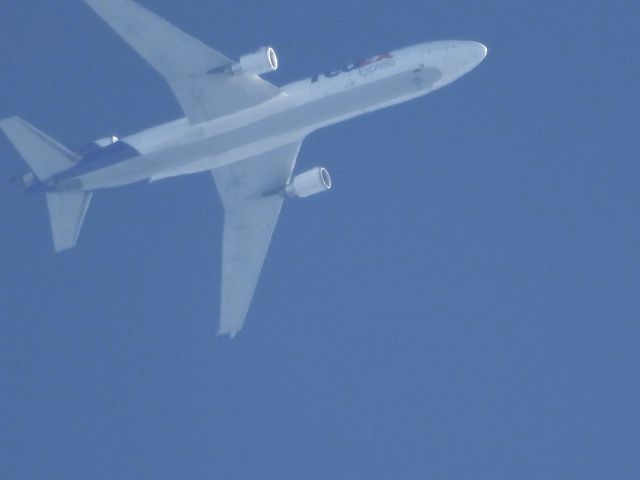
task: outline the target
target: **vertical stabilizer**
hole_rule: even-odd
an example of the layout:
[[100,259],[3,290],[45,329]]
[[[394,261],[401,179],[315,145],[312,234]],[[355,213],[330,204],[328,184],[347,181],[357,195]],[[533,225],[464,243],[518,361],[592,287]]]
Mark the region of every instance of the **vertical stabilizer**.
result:
[[43,181],[73,166],[78,159],[79,156],[18,117],[12,117],[0,121],[0,127],[19,153],[27,163],[39,180]]
[[72,248],[76,245],[83,222],[92,197],[92,192],[62,192],[58,193],[50,193],[46,194],[55,251],[58,252]]

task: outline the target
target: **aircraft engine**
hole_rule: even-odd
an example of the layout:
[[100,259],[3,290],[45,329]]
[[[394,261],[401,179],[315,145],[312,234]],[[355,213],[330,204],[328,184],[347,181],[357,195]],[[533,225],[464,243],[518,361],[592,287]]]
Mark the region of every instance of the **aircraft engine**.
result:
[[245,55],[240,58],[239,62],[232,67],[232,74],[259,75],[277,70],[278,66],[278,59],[275,50],[271,47],[264,47],[254,53]]
[[322,167],[316,167],[308,171],[298,175],[286,186],[286,192],[288,196],[304,198],[330,189],[332,185],[331,178],[327,170]]

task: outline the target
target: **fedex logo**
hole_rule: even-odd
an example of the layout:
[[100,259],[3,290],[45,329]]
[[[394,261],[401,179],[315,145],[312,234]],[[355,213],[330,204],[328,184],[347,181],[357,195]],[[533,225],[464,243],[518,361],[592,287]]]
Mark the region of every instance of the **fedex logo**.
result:
[[357,69],[360,75],[364,77],[372,74],[389,67],[395,65],[395,59],[391,53],[383,53],[371,58],[345,66],[343,68],[326,73],[316,75],[311,78],[311,83],[316,83],[320,77],[329,78],[335,77],[342,73],[348,73]]

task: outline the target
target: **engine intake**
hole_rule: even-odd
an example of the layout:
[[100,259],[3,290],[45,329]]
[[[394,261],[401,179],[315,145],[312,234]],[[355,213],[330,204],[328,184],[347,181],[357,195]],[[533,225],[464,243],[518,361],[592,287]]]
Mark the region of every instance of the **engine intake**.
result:
[[329,190],[332,186],[331,178],[328,171],[322,167],[316,167],[312,169],[296,176],[286,187],[287,196],[305,198],[315,194]]
[[271,47],[264,47],[254,53],[245,55],[239,58],[239,62],[233,65],[232,72],[235,75],[259,75],[277,70],[278,66],[278,59],[275,50]]

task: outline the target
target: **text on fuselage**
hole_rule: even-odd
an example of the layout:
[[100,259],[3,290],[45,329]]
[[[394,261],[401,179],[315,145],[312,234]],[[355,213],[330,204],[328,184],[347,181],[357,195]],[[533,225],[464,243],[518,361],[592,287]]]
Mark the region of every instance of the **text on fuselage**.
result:
[[311,83],[317,82],[321,77],[328,78],[332,78],[344,73],[348,73],[357,70],[362,77],[366,77],[370,75],[395,65],[395,59],[391,53],[384,53],[362,61],[350,64],[340,69],[325,73],[316,75],[311,78]]

